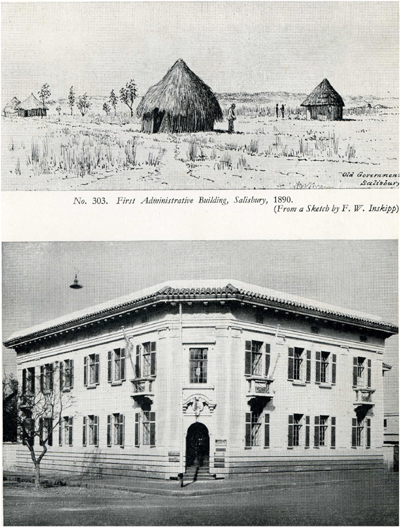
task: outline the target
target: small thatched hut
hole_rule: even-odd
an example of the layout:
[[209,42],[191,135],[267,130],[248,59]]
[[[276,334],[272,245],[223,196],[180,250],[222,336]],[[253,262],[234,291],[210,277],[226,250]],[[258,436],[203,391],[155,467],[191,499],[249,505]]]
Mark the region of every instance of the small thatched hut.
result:
[[142,131],[147,133],[168,132],[176,133],[185,132],[212,131],[214,127],[214,122],[222,119],[222,111],[214,93],[204,82],[191,71],[184,61],[179,59],[171,68],[160,82],[149,89],[138,106],[137,113],[138,117],[142,118]]
[[17,114],[17,108],[20,103],[20,102],[17,97],[13,97],[5,106],[3,109],[3,115],[8,116],[6,115],[10,115]]
[[26,100],[20,103],[17,109],[18,111],[18,115],[23,117],[38,116],[46,116],[48,109],[42,102],[37,99],[33,93],[26,99]]
[[327,79],[324,79],[312,92],[301,105],[307,107],[307,119],[318,120],[341,120],[342,118],[344,103],[340,95],[336,92]]

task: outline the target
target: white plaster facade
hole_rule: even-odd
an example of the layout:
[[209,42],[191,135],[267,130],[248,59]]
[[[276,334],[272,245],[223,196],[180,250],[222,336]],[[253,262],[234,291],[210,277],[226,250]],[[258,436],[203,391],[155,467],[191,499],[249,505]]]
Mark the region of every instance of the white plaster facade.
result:
[[[65,417],[72,417],[72,444],[66,444],[66,431],[54,431],[53,443],[42,462],[42,468],[59,472],[170,478],[186,471],[188,464],[201,464],[208,473],[222,477],[263,472],[375,467],[382,465],[383,409],[382,361],[385,339],[397,332],[397,328],[374,317],[230,280],[214,282],[171,282],[16,333],[5,344],[17,351],[18,375],[22,384],[23,370],[34,367],[36,376],[41,366],[73,360],[72,404],[65,411]],[[125,350],[125,378],[115,380],[109,373],[109,357],[112,372],[121,371],[120,351],[114,357],[114,350]],[[20,468],[29,468],[29,451],[22,445],[18,448],[17,463]],[[90,369],[95,370],[96,355],[99,363],[98,378],[90,382]],[[59,381],[56,367],[53,382]],[[85,385],[85,356],[87,368]]]

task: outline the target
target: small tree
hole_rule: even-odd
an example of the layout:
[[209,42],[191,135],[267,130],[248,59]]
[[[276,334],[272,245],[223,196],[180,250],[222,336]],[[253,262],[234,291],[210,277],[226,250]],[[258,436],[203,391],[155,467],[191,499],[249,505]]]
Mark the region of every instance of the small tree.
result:
[[77,106],[83,117],[86,114],[89,109],[91,105],[90,97],[89,97],[86,92],[84,95],[78,97],[78,98]]
[[3,379],[3,442],[15,442],[17,439],[18,404],[18,382],[13,374],[4,374]]
[[103,109],[106,113],[108,116],[109,114],[111,110],[111,109],[110,105],[105,102],[103,105]]
[[73,115],[73,108],[75,104],[76,98],[75,99],[75,94],[73,86],[71,86],[68,97],[68,104],[70,107],[71,115]]
[[[43,104],[43,108],[45,105],[46,101],[51,95],[51,91],[49,86],[46,82],[46,84],[44,84],[38,93],[39,97]],[[43,116],[43,112],[41,116],[42,118]]]
[[131,79],[126,85],[125,87],[120,89],[120,101],[127,105],[130,110],[131,116],[132,118],[133,114],[133,106],[134,102],[137,97],[137,88],[135,83],[133,79]]
[[113,89],[112,89],[110,94],[109,101],[111,105],[114,109],[114,114],[116,117],[116,108],[118,103],[118,99]]
[[54,383],[56,369],[54,364],[49,364],[41,367],[41,374],[36,377],[32,375],[24,379],[22,389],[18,394],[18,417],[17,421],[20,440],[29,450],[34,467],[35,479],[35,486],[40,487],[40,464],[48,449],[53,443],[53,433],[56,427],[62,426],[63,419],[62,415],[65,409],[71,405],[73,399],[69,392],[65,392],[61,389],[62,383]]

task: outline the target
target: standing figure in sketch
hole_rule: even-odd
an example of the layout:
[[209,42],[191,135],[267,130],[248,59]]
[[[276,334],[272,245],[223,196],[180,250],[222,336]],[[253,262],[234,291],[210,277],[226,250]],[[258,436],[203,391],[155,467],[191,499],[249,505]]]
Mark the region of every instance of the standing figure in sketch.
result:
[[279,106],[277,102],[276,107],[276,117],[278,120],[279,116]]
[[284,118],[284,113],[285,109],[284,104],[282,104],[281,109],[281,116],[283,120]]
[[235,104],[232,104],[228,112],[228,133],[234,133],[234,120],[236,120],[235,107],[236,107]]

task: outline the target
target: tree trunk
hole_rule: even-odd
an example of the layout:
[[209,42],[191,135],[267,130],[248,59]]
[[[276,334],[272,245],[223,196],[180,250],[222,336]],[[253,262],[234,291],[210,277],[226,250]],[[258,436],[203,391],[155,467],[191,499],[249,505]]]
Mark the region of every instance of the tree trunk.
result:
[[40,463],[35,463],[34,467],[35,471],[35,486],[36,488],[40,487]]
[[130,107],[131,117],[133,117],[133,111],[132,107]]

